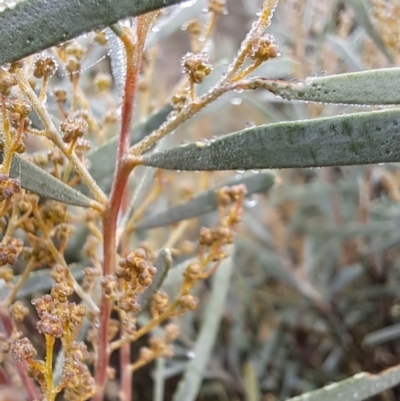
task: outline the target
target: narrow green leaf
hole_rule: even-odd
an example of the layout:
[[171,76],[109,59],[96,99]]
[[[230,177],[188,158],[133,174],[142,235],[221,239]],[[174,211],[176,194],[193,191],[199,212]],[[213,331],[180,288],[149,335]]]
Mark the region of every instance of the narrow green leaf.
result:
[[281,98],[288,100],[296,100],[325,103],[356,105],[391,105],[400,104],[400,68],[388,68],[382,69],[365,71],[314,78],[307,78],[303,83],[295,83],[283,81],[271,81],[263,78],[255,79],[255,88],[260,87],[265,88]]
[[118,36],[109,28],[105,30],[109,52],[110,64],[112,74],[115,87],[116,87],[117,98],[122,100],[123,94],[125,81],[126,71],[126,54],[124,46],[122,42]]
[[31,162],[16,154],[15,154],[12,161],[9,176],[12,178],[19,178],[21,187],[44,197],[52,199],[68,204],[84,207],[90,207],[93,205],[93,201],[80,192],[75,189],[70,187],[47,172]]
[[354,71],[360,71],[364,69],[363,64],[359,56],[355,52],[352,46],[346,41],[334,35],[327,35],[327,41],[336,54]]
[[347,3],[353,8],[354,12],[354,16],[356,20],[364,29],[368,35],[389,61],[393,62],[393,58],[382,39],[379,35],[374,26],[370,18],[367,6],[365,0],[347,0]]
[[19,3],[14,7],[5,10],[0,15],[0,65],[15,61],[66,41],[90,31],[111,25],[124,18],[136,16],[154,10],[182,2],[184,0],[143,0],[139,1],[125,0],[112,1],[108,0],[27,0]]
[[246,400],[251,401],[261,401],[261,392],[259,386],[259,381],[256,374],[255,369],[252,363],[248,362],[244,366],[244,381],[246,396]]
[[274,352],[279,346],[282,339],[282,335],[284,331],[282,323],[279,323],[277,327],[272,331],[266,340],[263,344],[262,348],[256,351],[254,357],[251,362],[254,367],[257,377],[261,380],[265,374],[268,368]]
[[153,401],[163,401],[164,399],[165,377],[165,359],[163,358],[157,358],[156,361],[156,365],[154,375],[154,384]]
[[[116,165],[117,146],[117,137],[113,137],[103,145],[91,152],[87,157],[90,163],[89,171],[93,178],[104,192],[109,192],[111,188],[114,170]],[[167,105],[154,113],[145,121],[134,127],[131,137],[131,145],[133,145],[158,128],[165,120],[172,109],[171,105]]]
[[176,31],[177,31],[187,22],[196,17],[200,15],[203,9],[207,7],[207,2],[204,0],[198,0],[190,7],[183,7],[177,8],[168,15],[167,16],[163,16],[161,20],[157,22],[157,29],[153,30],[146,41],[146,50],[154,46],[169,36]]
[[128,209],[121,222],[118,228],[120,230],[124,230],[126,227],[131,217],[134,213],[140,203],[143,199],[149,186],[153,183],[153,179],[157,170],[153,168],[147,167],[143,173],[135,189]]
[[390,326],[377,330],[368,334],[363,338],[362,343],[365,346],[371,346],[375,347],[382,344],[391,341],[400,339],[400,324],[395,324]]
[[333,383],[320,389],[292,398],[287,401],[335,401],[339,400],[348,401],[359,401],[367,399],[399,384],[400,382],[400,365],[395,366],[385,370],[379,374],[359,373],[348,379],[335,383]]
[[160,251],[154,264],[157,270],[157,272],[150,286],[140,297],[139,303],[140,303],[142,310],[144,310],[155,292],[160,288],[164,281],[167,275],[172,263],[172,258],[170,249],[165,248]]
[[205,315],[194,349],[194,357],[189,363],[173,397],[173,401],[194,401],[196,398],[203,380],[203,376],[214,345],[225,306],[225,304],[231,282],[231,277],[233,269],[233,265],[231,256],[223,261],[216,272],[213,276],[211,294],[206,308]]
[[216,189],[220,188],[223,186],[231,186],[241,184],[246,185],[248,195],[266,190],[273,186],[275,175],[271,172],[266,171],[259,174],[254,174],[238,179],[233,179],[210,190],[204,191],[189,201],[178,205],[167,210],[148,217],[144,219],[136,225],[136,229],[146,229],[156,227],[164,226],[207,213],[217,209],[218,205],[218,199]]
[[197,261],[197,257],[193,257],[195,258],[190,258],[182,262],[170,269],[165,279],[162,284],[162,288],[165,288],[173,286],[180,286],[182,283],[184,278],[183,274],[189,264]]
[[279,123],[259,126],[227,135],[207,144],[195,143],[143,156],[143,164],[166,169],[187,170],[241,170],[271,168],[316,167],[393,162],[400,162],[400,143],[398,139],[400,132],[400,109],[377,111],[309,120]]

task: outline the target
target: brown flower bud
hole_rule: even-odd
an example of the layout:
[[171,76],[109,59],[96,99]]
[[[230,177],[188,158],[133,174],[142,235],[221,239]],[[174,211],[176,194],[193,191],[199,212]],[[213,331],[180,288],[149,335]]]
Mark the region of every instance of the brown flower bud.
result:
[[10,92],[13,85],[14,87],[17,83],[16,78],[7,71],[1,68],[0,69],[0,93],[5,96],[7,96]]
[[60,130],[64,133],[63,140],[64,142],[69,143],[83,136],[87,133],[88,129],[88,123],[81,117],[70,117],[63,121],[60,125]]
[[199,300],[198,298],[191,295],[185,295],[180,298],[181,307],[184,309],[195,310],[197,307]]
[[264,35],[266,36],[256,38],[252,44],[252,50],[250,56],[253,60],[258,60],[265,61],[272,58],[275,58],[280,55],[278,46],[276,44],[274,39],[272,35]]
[[208,56],[204,53],[197,54],[191,53],[187,53],[182,59],[183,72],[189,75],[190,79],[195,83],[199,83],[203,82],[204,78],[209,75],[212,71],[212,66],[208,60]]
[[58,67],[58,64],[54,57],[50,56],[46,54],[41,54],[37,56],[36,56],[34,60],[33,69],[33,75],[37,78],[50,77],[54,75]]
[[224,14],[226,11],[226,0],[208,0],[208,7],[209,11],[213,12],[216,14]]

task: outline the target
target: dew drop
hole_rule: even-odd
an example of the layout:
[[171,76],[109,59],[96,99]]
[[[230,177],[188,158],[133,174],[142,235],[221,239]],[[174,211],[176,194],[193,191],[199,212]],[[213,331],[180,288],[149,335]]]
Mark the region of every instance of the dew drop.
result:
[[248,121],[247,123],[246,121],[245,128],[248,129],[255,127],[255,123],[251,121]]
[[186,354],[187,358],[192,359],[195,357],[195,353],[192,351],[188,351]]
[[257,204],[257,200],[255,199],[249,198],[251,199],[245,199],[244,203],[246,207],[251,208],[255,207]]
[[26,41],[27,44],[33,43],[32,42],[34,39],[35,38],[31,35],[29,35]]
[[230,101],[232,105],[241,105],[242,101],[242,98],[238,97],[234,97],[236,98],[231,99],[231,101]]
[[244,170],[237,170],[238,175],[239,174],[242,174],[246,171]]

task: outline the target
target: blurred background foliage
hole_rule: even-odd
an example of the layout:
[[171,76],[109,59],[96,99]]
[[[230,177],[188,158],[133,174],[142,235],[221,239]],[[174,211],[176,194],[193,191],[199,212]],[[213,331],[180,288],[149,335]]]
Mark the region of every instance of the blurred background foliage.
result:
[[[198,398],[205,401],[246,400],[283,400],[365,371],[376,373],[400,362],[400,262],[400,222],[400,170],[398,164],[276,171],[276,184],[266,193],[253,195],[246,199],[244,216],[235,238],[232,279],[222,320]],[[399,63],[400,3],[396,0],[280,0],[269,31],[279,44],[281,56],[266,63],[256,71],[256,75],[287,80],[394,66]],[[166,139],[168,145],[197,140],[207,140],[251,125],[335,115],[357,111],[357,107],[284,101],[265,91],[227,94]],[[190,36],[187,30],[188,22],[197,17],[204,24],[206,1],[198,0],[170,8],[153,28],[146,62],[153,72],[141,83],[139,104],[148,104],[153,111],[167,104],[172,91],[181,78],[181,58],[190,48]],[[159,360],[134,374],[134,397],[139,400],[170,400],[188,363],[195,358],[194,348],[201,323],[210,312],[202,301],[199,311],[174,319],[183,330],[175,344],[175,356],[169,360]],[[102,75],[111,73],[111,63],[118,63],[118,47],[101,47],[91,34],[78,39],[77,43],[88,48],[82,59],[80,76],[82,89],[90,101],[93,113],[99,119],[109,119],[97,140],[100,144],[113,134],[115,126],[113,111],[118,101],[118,80],[114,81],[110,92],[101,91]],[[212,57],[214,72],[198,89],[205,92],[220,76],[229,60],[233,58],[261,6],[261,0],[228,0],[227,5],[228,15],[218,18],[213,36],[206,50]],[[165,209],[225,180],[242,177],[243,172],[203,172],[193,173],[158,171],[154,183],[161,188],[157,197],[142,214],[146,216]],[[179,224],[185,233],[171,246],[179,251],[173,262],[177,265],[193,256],[200,226],[212,226],[218,217],[215,211]],[[175,226],[136,231],[134,246],[145,240],[149,249],[158,249],[168,243]],[[373,399],[389,401],[400,399],[400,387],[394,387]],[[73,237],[67,255],[70,263],[83,261]],[[195,289],[200,299],[206,300],[210,293],[210,284],[207,279]],[[163,287],[172,294],[180,279],[172,274]],[[110,382],[106,399],[117,400],[118,384]],[[148,112],[138,106],[137,121],[143,120]],[[56,84],[62,87],[68,79],[60,73]],[[139,181],[142,168],[135,170],[133,182]],[[57,104],[52,97],[49,102],[56,116]],[[112,365],[118,366],[117,355],[112,356]],[[144,344],[134,343],[135,351]],[[28,146],[35,151],[34,140]],[[28,318],[26,329],[31,330]]]
[[[400,362],[398,340],[400,336],[399,272],[399,187],[400,171],[396,164],[277,171],[277,183],[267,195],[256,195],[247,200],[243,222],[235,240],[234,271],[223,321],[198,400],[282,400],[343,379],[361,371],[378,372]],[[290,80],[322,75],[396,66],[398,61],[400,3],[396,1],[352,1],[280,0],[270,30],[280,47],[281,57],[266,63],[256,71],[257,75]],[[175,133],[173,140],[204,139],[242,129],[244,125],[313,118],[355,112],[358,108],[283,101],[264,91],[228,95],[206,109],[188,129],[184,128]],[[215,64],[231,59],[250,26],[262,2],[232,0],[227,3],[229,15],[218,20],[213,44]],[[181,54],[187,49],[187,34],[178,30],[160,44],[162,54],[157,66],[155,91],[160,95],[179,79],[178,67]],[[197,315],[183,317],[182,353],[189,357],[202,311]],[[185,357],[178,354],[161,369],[155,369],[152,374],[163,374],[171,384],[185,367]],[[207,173],[178,173],[178,186],[197,186],[199,181],[215,179],[216,175]],[[373,398],[377,400],[395,400],[400,398],[400,388],[395,388]],[[208,290],[205,282],[198,290],[204,298]]]

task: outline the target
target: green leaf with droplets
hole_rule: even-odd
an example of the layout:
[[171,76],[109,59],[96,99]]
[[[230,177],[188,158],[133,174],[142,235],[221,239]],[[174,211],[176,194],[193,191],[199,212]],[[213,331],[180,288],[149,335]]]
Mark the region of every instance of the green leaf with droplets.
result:
[[271,172],[266,171],[258,174],[252,174],[239,179],[232,179],[225,183],[220,185],[216,188],[202,192],[189,201],[178,205],[167,210],[148,217],[139,222],[136,226],[137,229],[145,229],[163,226],[178,222],[190,218],[199,216],[205,213],[213,211],[218,208],[218,199],[216,189],[225,186],[230,186],[242,184],[246,185],[248,195],[266,190],[273,186],[275,175]]
[[66,41],[85,33],[111,25],[122,19],[135,16],[182,2],[184,0],[142,0],[138,1],[126,0],[111,1],[107,0],[25,0],[11,7],[0,13],[0,65],[15,61]]
[[397,385],[400,383],[400,365],[395,366],[385,370],[379,374],[359,373],[348,379],[335,383],[330,384],[320,389],[289,399],[288,401],[336,401],[340,400],[347,401],[360,401],[365,400]]
[[313,167],[396,162],[400,162],[400,109],[360,113],[317,119],[263,125],[230,134],[208,143],[195,143],[143,156],[142,160],[143,164],[166,169],[181,170],[240,170],[274,168]]
[[56,200],[67,204],[85,207],[90,207],[93,205],[93,201],[80,192],[64,183],[36,165],[16,154],[13,157],[9,174],[10,177],[19,179],[21,187],[44,197]]
[[306,79],[304,83],[296,83],[281,81],[273,81],[261,78],[254,79],[256,83],[254,88],[261,87],[269,90],[277,96],[287,100],[298,100],[323,103],[345,104],[352,105],[393,105],[400,104],[400,68],[388,68],[328,76],[324,77]]
[[[113,176],[116,164],[116,159],[118,142],[118,138],[116,135],[103,145],[90,152],[87,157],[90,163],[89,171],[92,177],[103,191],[109,192],[111,188]],[[132,133],[130,142],[131,146],[135,144],[155,130],[165,121],[172,108],[169,104],[154,113],[145,121],[134,127]]]

